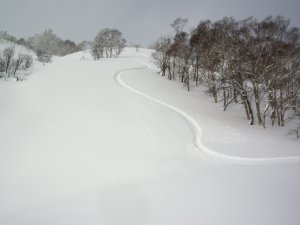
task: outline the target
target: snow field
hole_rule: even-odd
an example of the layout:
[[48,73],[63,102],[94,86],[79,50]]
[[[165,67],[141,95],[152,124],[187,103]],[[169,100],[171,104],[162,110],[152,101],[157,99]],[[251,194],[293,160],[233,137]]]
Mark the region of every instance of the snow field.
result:
[[[142,49],[138,52],[132,49],[127,49],[119,59],[105,59],[94,62],[86,51],[55,59],[53,63],[37,69],[26,81],[16,83],[0,81],[0,179],[0,224],[8,225],[47,224],[68,225],[95,224],[117,225],[121,224],[140,225],[225,224],[266,225],[299,224],[300,196],[300,167],[299,163],[247,163],[224,160],[224,157],[215,157],[200,150],[194,151],[193,138],[199,134],[190,132],[199,126],[202,130],[201,142],[209,149],[232,158],[267,158],[298,157],[297,144],[271,131],[251,131],[248,125],[244,126],[242,118],[237,121],[230,120],[231,113],[214,112],[215,106],[206,101],[196,90],[190,94],[180,89],[178,83],[166,81],[157,75],[153,68],[146,68],[142,62],[149,64],[151,51]],[[214,130],[224,130],[224,135],[216,135]],[[269,150],[267,146],[277,146],[276,150]],[[183,118],[181,111],[191,116]],[[276,144],[271,143],[272,137],[276,139]],[[264,133],[265,139],[258,137]],[[246,136],[248,128],[250,135]]]

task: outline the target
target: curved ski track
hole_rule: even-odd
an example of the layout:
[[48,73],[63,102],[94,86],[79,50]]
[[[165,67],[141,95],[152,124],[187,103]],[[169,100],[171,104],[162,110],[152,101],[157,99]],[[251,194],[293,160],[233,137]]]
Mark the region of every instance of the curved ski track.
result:
[[136,67],[128,69],[124,69],[117,71],[114,75],[115,80],[118,85],[129,90],[150,100],[166,107],[180,115],[187,123],[190,129],[193,136],[193,143],[195,148],[199,151],[201,151],[211,156],[231,163],[240,164],[252,165],[273,164],[300,163],[300,157],[296,156],[279,157],[269,158],[249,158],[236,156],[226,155],[209,148],[204,145],[201,140],[202,133],[202,129],[194,118],[182,110],[174,106],[155,98],[148,95],[130,86],[124,82],[121,78],[121,73],[129,71],[142,70],[146,69],[151,68],[151,66],[142,61],[135,57],[135,60],[145,65],[145,66]]

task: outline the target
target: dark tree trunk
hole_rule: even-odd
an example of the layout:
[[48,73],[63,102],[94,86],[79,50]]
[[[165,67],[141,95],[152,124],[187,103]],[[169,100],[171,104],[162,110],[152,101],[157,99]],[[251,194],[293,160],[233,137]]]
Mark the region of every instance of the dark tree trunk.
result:
[[262,123],[261,113],[260,106],[260,97],[258,92],[258,88],[256,87],[254,87],[253,92],[254,90],[255,103],[257,115],[257,117],[259,125],[263,124]]

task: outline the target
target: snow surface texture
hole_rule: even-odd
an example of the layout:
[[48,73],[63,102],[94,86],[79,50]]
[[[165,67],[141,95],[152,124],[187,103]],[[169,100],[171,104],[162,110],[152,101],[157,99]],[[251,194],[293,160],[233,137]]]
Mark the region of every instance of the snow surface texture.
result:
[[142,49],[137,52],[133,49],[127,49],[119,59],[105,59],[95,62],[86,51],[55,59],[53,63],[38,69],[24,82],[10,82],[0,81],[0,224],[8,225],[39,224],[75,225],[79,224],[132,225],[169,225],[198,224],[215,225],[219,224],[244,225],[286,224],[295,225],[300,224],[300,184],[299,143],[284,136],[281,131],[273,129],[262,130],[245,124],[245,119],[237,116],[237,112],[223,112],[206,97],[201,89],[189,93],[176,82],[170,82],[160,77],[151,63],[150,50]]

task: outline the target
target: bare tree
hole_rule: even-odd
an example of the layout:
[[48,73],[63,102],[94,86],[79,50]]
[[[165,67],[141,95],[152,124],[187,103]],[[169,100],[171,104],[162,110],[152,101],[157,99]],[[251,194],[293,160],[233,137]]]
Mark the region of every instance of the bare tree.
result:
[[[187,33],[185,32],[180,32],[175,35],[172,48],[172,57],[173,63],[177,64],[177,74],[179,75],[180,81],[186,85],[188,90],[190,90],[190,73],[189,68],[190,70],[190,65],[191,49],[189,45],[189,37]],[[176,68],[173,64],[173,67],[174,73]]]
[[21,65],[23,64],[24,60],[24,56],[22,54],[18,54],[17,58],[16,59],[15,61],[14,59],[12,65],[13,69],[12,67],[13,72],[12,70],[13,75],[16,75],[16,73],[20,68],[21,70]]
[[9,70],[15,53],[15,48],[14,46],[10,46],[10,47],[5,48],[3,52],[3,55],[5,63],[5,73],[8,74],[9,74]]
[[33,60],[32,56],[31,56],[27,54],[23,54],[23,59],[24,61],[22,69],[25,70],[29,69],[33,64]]
[[187,18],[183,18],[179,17],[178,18],[174,20],[174,21],[171,25],[171,26],[174,30],[176,34],[182,32],[183,32],[184,28],[187,24],[188,23],[188,19]]
[[162,72],[162,76],[165,76],[168,68],[170,72],[170,59],[171,55],[170,54],[171,43],[171,39],[172,38],[164,36],[166,37],[161,37],[153,46],[153,47],[155,51],[152,55],[154,62],[161,70]]
[[33,62],[33,60],[31,56],[26,54],[18,54],[17,58],[12,60],[12,67],[12,74],[15,75],[18,70],[26,70],[32,66]]
[[[5,61],[0,54],[0,73],[6,72],[5,71],[5,67],[6,67]],[[0,75],[1,78],[1,73]]]
[[117,43],[116,57],[117,55],[118,57],[126,46],[126,41],[123,37],[119,43]]

